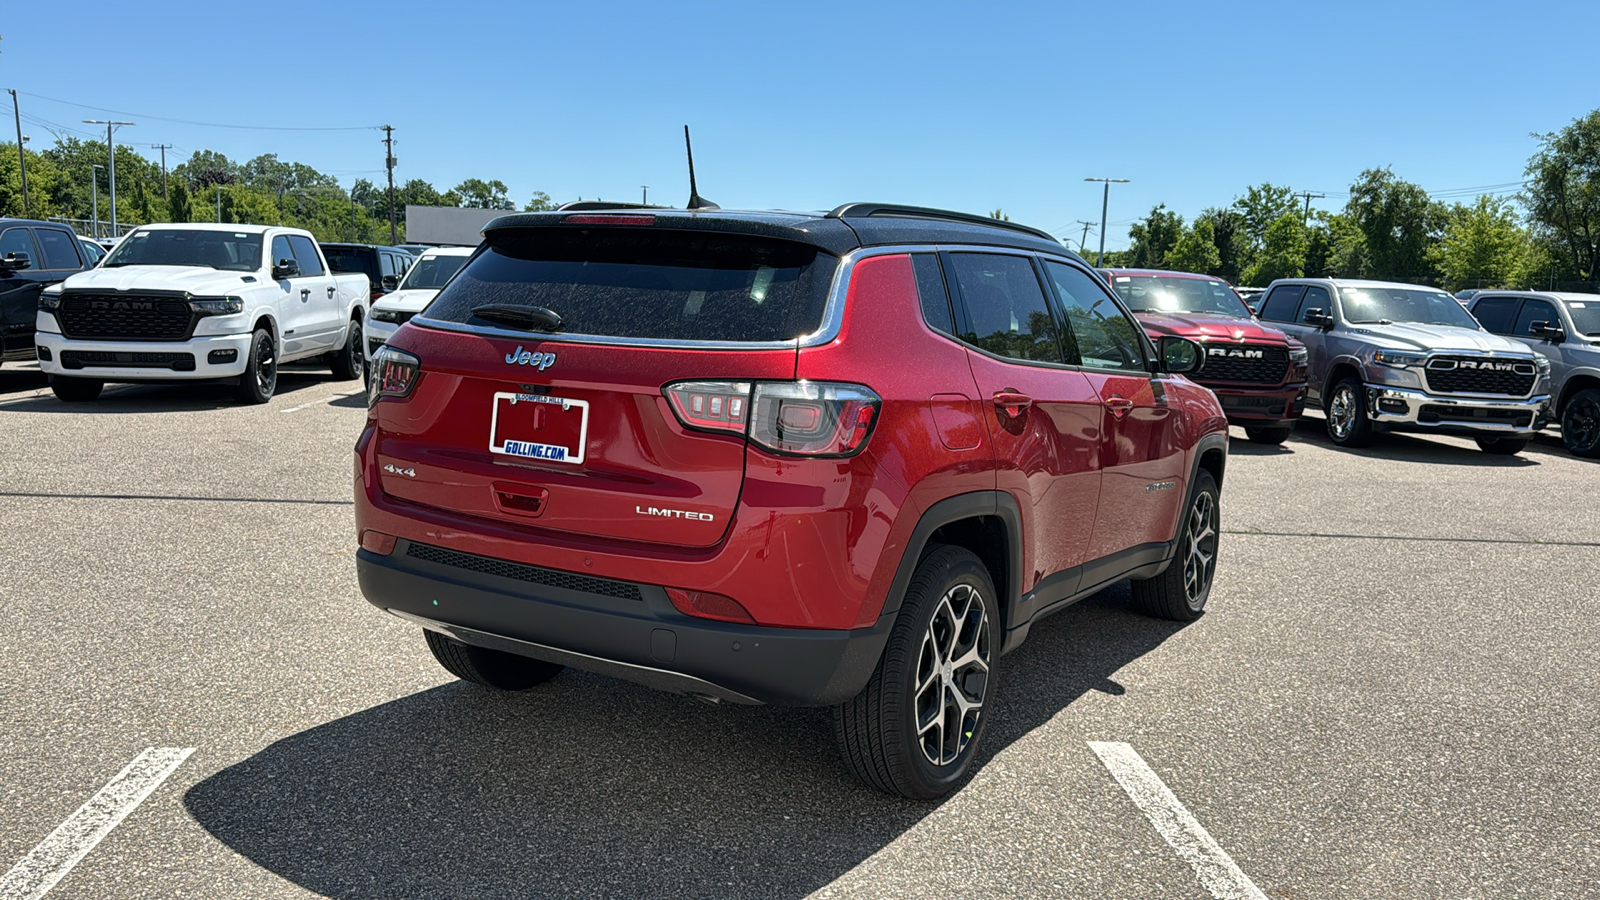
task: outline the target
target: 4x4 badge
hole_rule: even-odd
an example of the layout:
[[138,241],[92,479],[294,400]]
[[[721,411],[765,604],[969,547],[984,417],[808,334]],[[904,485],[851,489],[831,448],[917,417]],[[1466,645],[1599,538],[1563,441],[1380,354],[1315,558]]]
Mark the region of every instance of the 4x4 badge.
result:
[[516,350],[506,355],[505,360],[506,364],[523,365],[536,367],[541,371],[545,370],[556,362],[556,354],[527,351],[520,344]]
[[414,467],[401,468],[389,463],[384,466],[383,470],[392,474],[401,475],[411,478],[415,478],[416,474]]

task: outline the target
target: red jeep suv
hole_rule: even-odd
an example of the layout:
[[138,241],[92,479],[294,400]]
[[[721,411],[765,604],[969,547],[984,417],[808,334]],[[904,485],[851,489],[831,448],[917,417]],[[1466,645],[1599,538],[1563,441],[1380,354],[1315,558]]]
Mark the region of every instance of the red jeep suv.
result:
[[1243,427],[1252,443],[1280,444],[1287,440],[1304,409],[1307,383],[1307,348],[1280,330],[1261,324],[1228,283],[1210,276],[1170,271],[1110,268],[1102,273],[1154,341],[1164,336],[1180,336],[1202,343],[1206,357],[1204,375],[1195,379],[1216,393],[1231,424]]
[[1214,396],[1177,374],[1205,364],[1198,344],[1174,337],[1153,344],[1090,267],[1042,231],[979,217],[910,207],[851,204],[825,214],[637,209],[507,215],[488,225],[482,245],[437,297],[374,355],[369,418],[354,450],[359,581],[369,602],[422,628],[437,660],[456,676],[494,689],[525,690],[572,666],[718,702],[832,706],[846,763],[868,785],[919,799],[941,796],[969,774],[997,689],[997,661],[1042,617],[1124,578],[1149,613],[1186,621],[1202,614],[1215,570],[1227,424]]

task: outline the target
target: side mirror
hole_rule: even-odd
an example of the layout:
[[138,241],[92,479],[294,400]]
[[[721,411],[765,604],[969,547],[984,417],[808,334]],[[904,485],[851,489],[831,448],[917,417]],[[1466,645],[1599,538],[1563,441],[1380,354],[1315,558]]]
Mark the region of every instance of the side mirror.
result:
[[29,254],[25,252],[15,252],[6,254],[4,261],[0,261],[0,268],[11,270],[25,270],[31,268],[31,258]]
[[1324,310],[1320,308],[1309,308],[1302,314],[1302,322],[1322,330],[1331,330],[1334,324],[1334,318],[1330,315],[1325,314]]
[[280,259],[273,267],[273,279],[278,280],[295,277],[300,276],[300,268],[297,260],[290,258]]
[[1553,325],[1547,321],[1535,321],[1530,324],[1529,334],[1552,343],[1562,343],[1567,337],[1565,330],[1559,325]]
[[398,277],[394,275],[386,275],[381,277],[380,281],[381,289],[386,292],[391,292],[397,290],[398,281]]
[[1204,364],[1205,355],[1201,346],[1196,342],[1176,336],[1164,336],[1159,339],[1157,347],[1163,371],[1172,374],[1191,374],[1200,371]]

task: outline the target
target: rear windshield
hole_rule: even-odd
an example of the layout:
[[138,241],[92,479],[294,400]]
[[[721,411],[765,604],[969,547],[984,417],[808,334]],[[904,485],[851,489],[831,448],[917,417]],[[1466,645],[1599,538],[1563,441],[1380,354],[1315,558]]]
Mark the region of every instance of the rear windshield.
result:
[[376,252],[362,248],[341,248],[324,245],[322,249],[332,271],[338,273],[367,275],[371,281],[377,281],[376,262]]
[[428,319],[493,327],[506,327],[474,316],[471,310],[486,305],[542,307],[561,316],[559,333],[674,340],[757,342],[789,340],[818,330],[837,259],[810,246],[755,236],[662,229],[557,227],[518,229],[493,235],[489,246],[465,267],[424,311]]

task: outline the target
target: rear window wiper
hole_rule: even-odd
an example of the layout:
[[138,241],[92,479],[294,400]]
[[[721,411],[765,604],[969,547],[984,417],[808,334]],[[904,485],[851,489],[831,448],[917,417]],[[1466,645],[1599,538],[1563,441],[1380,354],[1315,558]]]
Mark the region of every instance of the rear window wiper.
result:
[[547,308],[535,306],[516,306],[492,304],[476,307],[471,310],[472,315],[495,323],[533,331],[553,332],[561,330],[563,324],[560,316],[555,312]]

